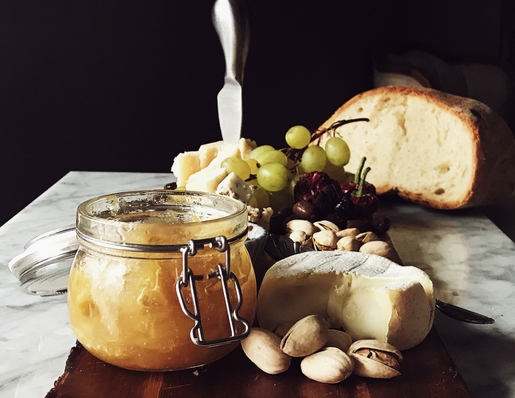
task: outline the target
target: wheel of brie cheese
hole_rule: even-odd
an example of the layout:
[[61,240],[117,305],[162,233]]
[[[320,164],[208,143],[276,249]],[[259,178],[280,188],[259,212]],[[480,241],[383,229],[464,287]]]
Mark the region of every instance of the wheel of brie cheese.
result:
[[265,274],[258,296],[258,318],[260,326],[273,331],[283,323],[293,323],[306,316],[315,314],[324,317],[328,322],[330,327],[342,327],[354,340],[373,339],[389,343],[401,350],[409,349],[422,342],[429,332],[433,324],[435,308],[435,301],[432,282],[425,272],[416,267],[399,265],[385,258],[376,255],[357,252],[323,251],[313,251],[288,257],[274,264]]

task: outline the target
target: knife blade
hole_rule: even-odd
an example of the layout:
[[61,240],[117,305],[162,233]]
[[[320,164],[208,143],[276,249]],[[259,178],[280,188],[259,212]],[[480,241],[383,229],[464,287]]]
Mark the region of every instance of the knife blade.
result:
[[242,107],[242,89],[244,69],[248,51],[249,31],[249,24],[245,4],[240,0],[217,0],[213,7],[212,18],[214,26],[220,40],[225,60],[225,71],[224,84],[217,96],[218,114],[223,141],[227,143],[237,143],[241,135],[241,130],[243,114]]

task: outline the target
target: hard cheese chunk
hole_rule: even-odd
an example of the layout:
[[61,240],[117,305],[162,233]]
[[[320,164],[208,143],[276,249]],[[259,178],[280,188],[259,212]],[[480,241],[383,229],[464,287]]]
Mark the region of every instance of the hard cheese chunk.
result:
[[215,142],[204,144],[200,146],[198,151],[199,153],[199,157],[200,169],[204,169],[210,164],[212,160],[216,158],[219,152],[223,147],[223,140]]
[[222,148],[220,149],[216,157],[211,161],[207,167],[191,175],[186,182],[186,189],[190,190],[214,193],[221,182],[228,175],[224,168],[221,167],[221,163],[228,157],[239,157],[240,155],[238,144],[227,144]]
[[349,333],[354,340],[371,338],[390,343],[402,350],[408,349],[422,342],[431,329],[434,317],[434,299],[432,282],[422,270],[414,267],[401,266],[386,259],[375,255],[356,252],[323,252],[304,253],[289,257],[278,262],[266,272],[258,295],[258,317],[260,326],[272,330],[283,322],[294,322],[307,315],[316,314],[326,318],[332,327],[341,327]]
[[188,179],[192,174],[196,173],[201,170],[200,166],[199,155],[198,151],[187,151],[179,154],[174,160],[171,170],[176,178],[176,182],[179,187],[185,186]]
[[224,159],[231,157],[245,158],[256,146],[255,142],[249,139],[241,138],[237,144],[226,144],[221,141],[214,142],[201,145],[198,151],[192,151],[181,153],[174,159],[171,169],[177,179],[177,185],[186,187],[189,190],[193,190],[214,193],[218,185],[228,174],[224,170],[220,170],[220,166]]

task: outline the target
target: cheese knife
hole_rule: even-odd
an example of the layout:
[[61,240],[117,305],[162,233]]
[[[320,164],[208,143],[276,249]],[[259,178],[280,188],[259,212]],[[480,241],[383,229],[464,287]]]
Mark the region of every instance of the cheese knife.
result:
[[242,114],[242,88],[244,69],[248,51],[249,35],[249,23],[244,0],[216,0],[212,12],[212,19],[222,47],[225,59],[225,73],[224,84],[217,97],[219,122],[224,143],[237,143],[241,137]]

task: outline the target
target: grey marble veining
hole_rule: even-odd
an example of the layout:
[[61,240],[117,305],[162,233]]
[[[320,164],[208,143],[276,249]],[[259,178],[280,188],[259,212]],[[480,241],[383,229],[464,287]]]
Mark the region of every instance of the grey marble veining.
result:
[[414,265],[425,270],[432,277],[437,298],[486,315],[495,319],[495,325],[475,325],[458,322],[438,312],[435,321],[436,328],[465,381],[473,397],[515,397],[515,309],[515,243],[498,229],[483,213],[477,210],[462,210],[453,212],[424,209],[412,204],[383,206],[383,211],[392,218],[391,238],[405,264]]
[[0,398],[31,398],[44,397],[52,387],[54,382],[62,373],[70,349],[75,343],[75,338],[69,326],[65,296],[43,298],[27,294],[20,290],[18,280],[9,272],[8,263],[13,257],[22,252],[24,244],[34,237],[51,230],[74,224],[76,207],[85,200],[100,195],[121,191],[163,188],[165,184],[174,180],[172,174],[81,172],[71,172],[41,195],[32,203],[0,228],[0,358]]
[[[515,312],[512,308],[515,303],[515,243],[481,212],[475,209],[455,212],[440,212],[405,203],[385,203],[381,211],[392,219],[393,227],[390,233],[395,246],[404,262],[422,268],[432,276],[438,298],[493,317],[496,321],[494,325],[473,325],[461,323],[438,313],[435,322],[438,332],[471,392],[472,397],[515,397]],[[0,229],[0,398],[31,398],[44,397],[62,373],[70,349],[76,342],[68,322],[65,296],[43,298],[27,294],[20,290],[17,279],[10,273],[7,265],[10,259],[23,251],[24,244],[33,237],[53,229],[73,224],[76,208],[82,201],[98,195],[120,191],[161,188],[174,178],[169,174],[80,172],[70,172]],[[500,215],[504,226],[515,225],[515,219],[508,220]],[[495,207],[487,210],[495,213]]]

